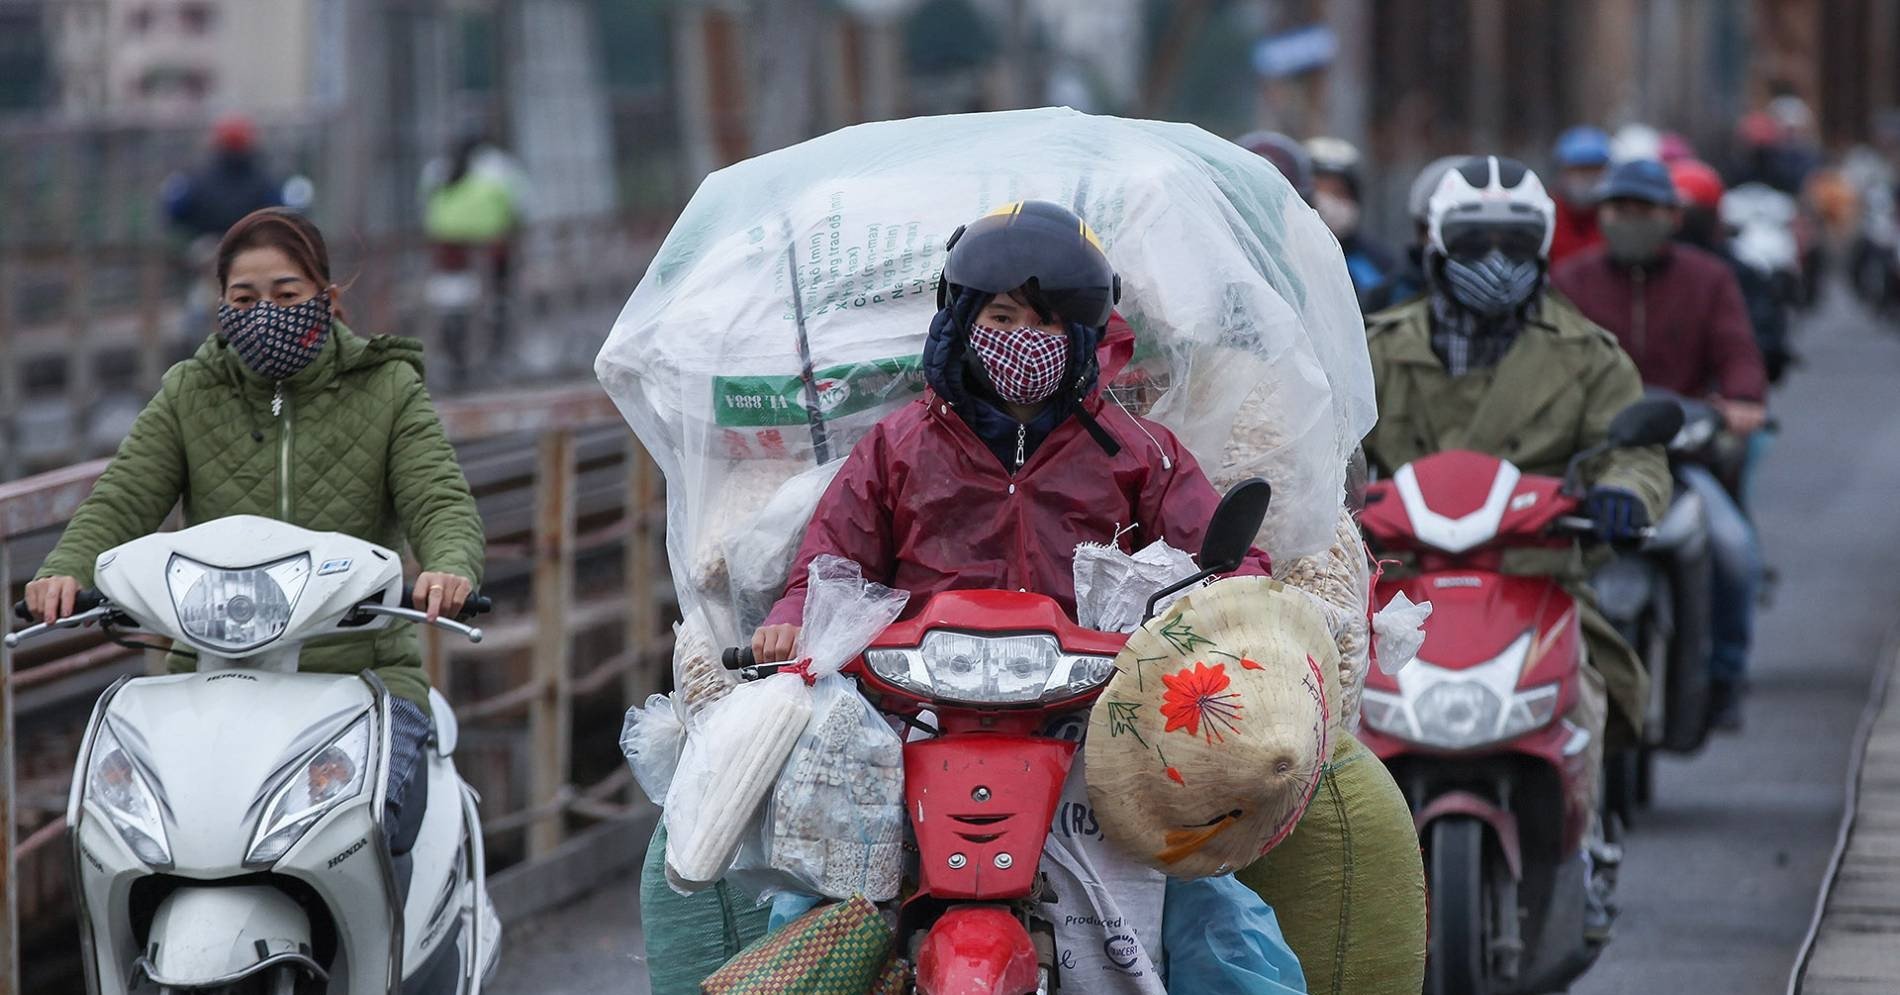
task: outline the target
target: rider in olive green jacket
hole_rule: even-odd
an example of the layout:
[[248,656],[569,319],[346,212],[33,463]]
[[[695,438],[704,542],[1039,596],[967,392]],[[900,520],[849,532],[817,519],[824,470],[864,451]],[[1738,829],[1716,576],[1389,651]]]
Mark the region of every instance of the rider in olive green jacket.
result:
[[[181,499],[187,526],[239,513],[270,517],[310,529],[341,532],[395,549],[405,537],[424,573],[418,580],[418,608],[431,587],[444,588],[440,608],[450,615],[481,577],[485,536],[475,503],[423,383],[420,344],[411,338],[359,338],[339,321],[331,321],[319,347],[314,333],[303,339],[314,353],[299,370],[275,382],[255,372],[224,333],[214,334],[190,358],[167,371],[157,396],[148,404],[41,569],[28,603],[55,581],[91,587],[95,557],[107,549],[157,530]],[[427,684],[413,627],[401,626],[370,633],[326,637],[306,643],[298,665],[305,672],[355,673],[372,666],[392,693],[427,710]],[[190,669],[191,660],[175,653],[173,669]]]
[[[1429,342],[1430,300],[1420,300],[1368,317],[1368,342],[1377,390],[1379,421],[1364,443],[1369,460],[1385,476],[1412,460],[1446,449],[1469,449],[1508,459],[1526,473],[1562,477],[1573,454],[1603,441],[1611,418],[1643,397],[1640,376],[1615,339],[1559,298],[1547,295],[1498,364],[1452,377]],[[1613,743],[1627,743],[1640,726],[1647,682],[1638,658],[1595,608],[1586,584],[1589,563],[1574,550],[1514,550],[1506,553],[1505,570],[1516,573],[1558,575],[1582,606],[1581,619],[1593,666],[1601,673],[1621,724],[1611,723]],[[1586,484],[1619,486],[1640,497],[1652,521],[1665,509],[1670,488],[1666,460],[1659,447],[1611,450],[1582,467]]]
[[[1644,395],[1639,372],[1611,335],[1545,287],[1554,206],[1535,174],[1516,161],[1493,156],[1466,157],[1443,175],[1427,204],[1426,297],[1366,319],[1380,420],[1364,442],[1369,461],[1384,476],[1421,457],[1449,449],[1475,450],[1508,460],[1530,475],[1563,476],[1574,456],[1605,442],[1610,421]],[[1586,578],[1603,547],[1588,556],[1575,548],[1507,551],[1502,567],[1513,573],[1556,576],[1577,599],[1591,670],[1602,679],[1600,692],[1586,679],[1583,718],[1606,733],[1591,749],[1634,746],[1641,728],[1647,692],[1642,662],[1596,609]],[[1604,539],[1630,540],[1665,511],[1671,480],[1662,446],[1607,450],[1581,466],[1586,508]]]

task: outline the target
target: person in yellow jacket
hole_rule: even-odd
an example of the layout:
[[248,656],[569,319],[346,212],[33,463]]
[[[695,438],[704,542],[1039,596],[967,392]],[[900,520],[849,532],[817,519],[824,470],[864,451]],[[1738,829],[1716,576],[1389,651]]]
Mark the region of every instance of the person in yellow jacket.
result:
[[[471,355],[505,356],[508,346],[506,309],[512,258],[512,242],[522,222],[524,184],[511,159],[480,136],[461,139],[449,159],[431,162],[423,180],[423,230],[430,243],[433,269],[426,287],[427,300],[439,317],[455,384],[468,382]],[[484,326],[489,331],[485,341],[477,332]]]

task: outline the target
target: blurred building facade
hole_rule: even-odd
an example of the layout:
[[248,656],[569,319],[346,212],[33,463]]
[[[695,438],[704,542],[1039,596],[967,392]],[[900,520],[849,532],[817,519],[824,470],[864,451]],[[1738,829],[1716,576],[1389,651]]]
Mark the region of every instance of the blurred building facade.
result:
[[[555,226],[591,225],[658,236],[706,171],[826,131],[872,119],[1064,103],[1089,111],[1190,121],[1225,136],[1270,126],[1302,138],[1328,132],[1359,142],[1367,157],[1367,222],[1376,230],[1403,232],[1399,203],[1414,170],[1437,155],[1484,149],[1544,165],[1550,139],[1567,124],[1645,122],[1684,134],[1718,163],[1728,152],[1739,117],[1779,92],[1801,95],[1815,113],[1818,137],[1837,148],[1861,139],[1900,97],[1900,0],[0,0],[0,329],[0,478],[9,470],[7,426],[38,396],[62,396],[117,381],[135,396],[163,365],[102,362],[90,371],[64,355],[81,328],[165,326],[150,300],[186,285],[156,197],[166,175],[200,161],[208,122],[226,109],[256,114],[271,168],[313,179],[313,215],[335,238],[341,269],[361,274],[352,294],[372,325],[396,331],[419,310],[420,176],[460,138],[482,133],[520,160],[534,191],[534,217],[518,254],[526,271],[596,266],[552,251]],[[26,356],[14,330],[33,328],[47,356]],[[621,300],[639,276],[636,268],[614,278]]]

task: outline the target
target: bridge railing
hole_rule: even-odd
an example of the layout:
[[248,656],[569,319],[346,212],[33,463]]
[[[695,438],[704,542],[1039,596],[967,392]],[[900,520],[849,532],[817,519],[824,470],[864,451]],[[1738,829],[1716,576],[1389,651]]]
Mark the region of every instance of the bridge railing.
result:
[[[483,644],[471,646],[432,629],[424,630],[425,665],[454,705],[463,729],[457,765],[483,795],[484,830],[492,857],[535,863],[552,859],[580,825],[609,819],[617,824],[650,811],[614,748],[623,710],[669,680],[672,592],[663,547],[664,509],[658,472],[599,388],[590,384],[445,402],[438,406],[446,431],[458,447],[489,534],[486,590],[498,599]],[[70,926],[63,811],[77,739],[92,697],[119,675],[145,672],[158,664],[84,629],[50,645],[31,644],[0,659],[0,991],[20,991],[22,927]],[[99,459],[0,485],[0,591],[10,604],[107,464]]]

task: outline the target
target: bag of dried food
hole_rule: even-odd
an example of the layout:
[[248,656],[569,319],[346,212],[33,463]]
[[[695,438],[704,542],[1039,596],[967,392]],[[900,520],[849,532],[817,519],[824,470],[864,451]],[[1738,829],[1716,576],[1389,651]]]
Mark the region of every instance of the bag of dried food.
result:
[[[893,843],[902,843],[901,744],[839,672],[900,614],[909,594],[864,580],[860,565],[834,556],[821,556],[809,567],[809,592],[794,662],[770,677],[739,684],[693,713],[690,703],[686,744],[664,807],[669,836],[666,861],[669,883],[684,894],[705,888],[727,873],[745,840],[758,832],[765,797],[784,792],[767,810],[774,820],[765,837],[769,863],[790,875],[783,883],[749,873],[746,877],[766,892],[803,888],[828,893],[853,876],[859,885],[882,880],[886,863],[894,877],[899,847],[882,847],[884,820],[896,820]],[[824,744],[835,740],[849,745],[832,757]],[[832,857],[832,841],[861,843],[861,849],[840,846]],[[826,844],[816,851],[800,841]],[[777,858],[784,840],[784,865]]]
[[789,875],[789,889],[837,898],[862,895],[874,901],[890,900],[899,890],[904,832],[902,739],[839,670],[899,615],[909,594],[865,581],[857,564],[828,555],[814,561],[793,671],[809,682],[812,716],[779,776],[766,817],[767,856],[772,867]]

